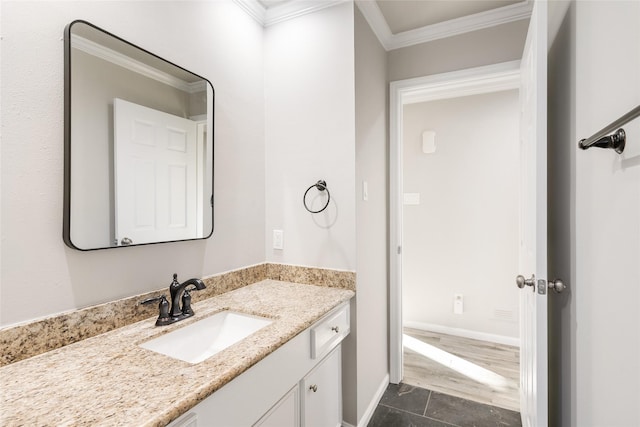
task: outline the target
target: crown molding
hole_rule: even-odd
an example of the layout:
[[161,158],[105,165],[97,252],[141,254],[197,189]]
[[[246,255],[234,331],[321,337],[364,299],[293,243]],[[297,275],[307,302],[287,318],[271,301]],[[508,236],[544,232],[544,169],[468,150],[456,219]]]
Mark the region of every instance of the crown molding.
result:
[[377,4],[375,1],[367,0],[355,0],[355,3],[369,24],[372,30],[386,51],[390,51],[390,45],[393,35],[387,22]]
[[86,53],[147,77],[176,88],[188,93],[196,93],[206,90],[206,83],[201,81],[190,83],[143,63],[121,53],[84,38],[73,35],[71,42],[72,48],[77,49]]
[[450,20],[403,32],[392,34],[390,29],[376,2],[369,0],[356,0],[355,2],[376,35],[382,45],[387,51],[462,34],[503,24],[529,18],[533,7],[533,0],[526,0],[516,4],[506,6],[483,12]]
[[349,1],[350,0],[295,0],[270,8],[266,10],[265,27],[279,23],[284,21],[332,7]]
[[349,0],[292,0],[276,6],[267,9],[256,0],[232,0],[237,4],[263,27],[267,27],[284,21],[308,14],[343,3],[351,1]]
[[248,14],[262,26],[266,25],[265,24],[266,16],[266,8],[256,0],[233,0],[238,6]]

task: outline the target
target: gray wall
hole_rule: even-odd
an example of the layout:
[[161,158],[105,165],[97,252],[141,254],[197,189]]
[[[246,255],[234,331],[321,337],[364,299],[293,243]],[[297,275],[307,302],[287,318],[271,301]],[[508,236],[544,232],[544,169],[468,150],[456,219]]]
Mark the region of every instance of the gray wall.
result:
[[393,81],[441,73],[521,59],[528,26],[528,20],[522,20],[498,26],[421,44],[394,50],[388,52],[388,80]]
[[[406,326],[428,329],[435,327],[458,329],[457,332],[513,344],[519,341],[519,293],[512,280],[518,274],[519,230],[519,95],[517,90],[497,92],[405,105],[403,116],[403,187],[405,193],[419,193],[420,205],[405,205],[403,211],[403,321]],[[436,152],[428,155],[422,152],[422,133],[426,130],[436,131]],[[454,293],[464,296],[464,313],[453,314]]]
[[[388,290],[388,217],[387,213],[388,197],[388,101],[386,79],[386,53],[359,10],[355,11],[355,19],[356,167],[356,193],[357,304],[356,321],[358,325],[357,338],[357,421],[362,422],[362,417],[381,387],[386,387],[384,380],[388,371],[388,318],[387,314],[388,306],[387,294]],[[364,201],[362,195],[362,184],[364,180],[368,185],[368,200]],[[353,413],[345,414],[345,420],[355,425]]]
[[576,152],[575,109],[575,2],[568,11],[569,2],[554,2],[549,5],[548,100],[548,202],[551,207],[548,219],[548,275],[561,278],[570,286],[569,291],[561,295],[554,295],[548,301],[548,323],[555,326],[549,330],[549,410],[551,426],[576,426],[575,377],[576,367],[575,346],[575,305],[573,296],[575,284],[575,169]]
[[[174,271],[182,278],[205,276],[264,261],[264,139],[263,28],[232,2],[130,2],[72,2],[62,1],[42,2],[2,1],[1,98],[2,145],[1,150],[1,246],[0,325],[7,325],[158,289],[168,285]],[[80,17],[209,79],[216,90],[215,143],[215,221],[213,237],[205,241],[185,242],[87,252],[81,252],[67,248],[62,239],[63,152],[63,30],[66,24]]]

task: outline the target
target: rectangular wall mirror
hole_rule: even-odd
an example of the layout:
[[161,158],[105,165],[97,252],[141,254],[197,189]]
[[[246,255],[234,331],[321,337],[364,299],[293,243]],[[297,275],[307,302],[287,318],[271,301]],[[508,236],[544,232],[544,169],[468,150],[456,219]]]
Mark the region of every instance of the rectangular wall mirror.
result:
[[63,237],[66,244],[74,249],[85,250],[209,238],[213,230],[213,127],[214,89],[209,81],[124,40],[87,22],[78,20],[65,27],[65,172]]

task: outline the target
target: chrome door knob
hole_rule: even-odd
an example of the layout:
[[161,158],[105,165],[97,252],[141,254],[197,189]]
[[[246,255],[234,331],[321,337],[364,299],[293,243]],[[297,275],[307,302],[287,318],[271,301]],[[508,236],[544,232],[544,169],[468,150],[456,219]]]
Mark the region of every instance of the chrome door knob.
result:
[[560,293],[566,289],[568,287],[559,279],[555,279],[557,280],[549,281],[548,284],[548,288],[554,290],[555,293]]
[[518,275],[516,278],[516,283],[518,287],[518,288],[522,289],[526,286],[530,286],[534,287],[535,285],[535,275],[534,275],[529,279],[525,279],[523,275]]

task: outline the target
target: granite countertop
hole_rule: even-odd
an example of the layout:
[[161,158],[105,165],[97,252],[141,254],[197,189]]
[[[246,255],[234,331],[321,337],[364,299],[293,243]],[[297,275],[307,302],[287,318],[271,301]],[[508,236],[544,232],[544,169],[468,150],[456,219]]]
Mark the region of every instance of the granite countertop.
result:
[[[164,426],[188,410],[311,325],[336,306],[354,296],[354,291],[271,280],[265,280],[194,304],[195,317],[164,327],[154,327],[155,317],[18,362],[0,368],[0,426],[36,425],[41,426],[95,426],[99,425]],[[224,309],[228,309],[275,319],[273,323],[234,345],[198,364],[191,364],[140,348],[138,344],[194,322]]]

